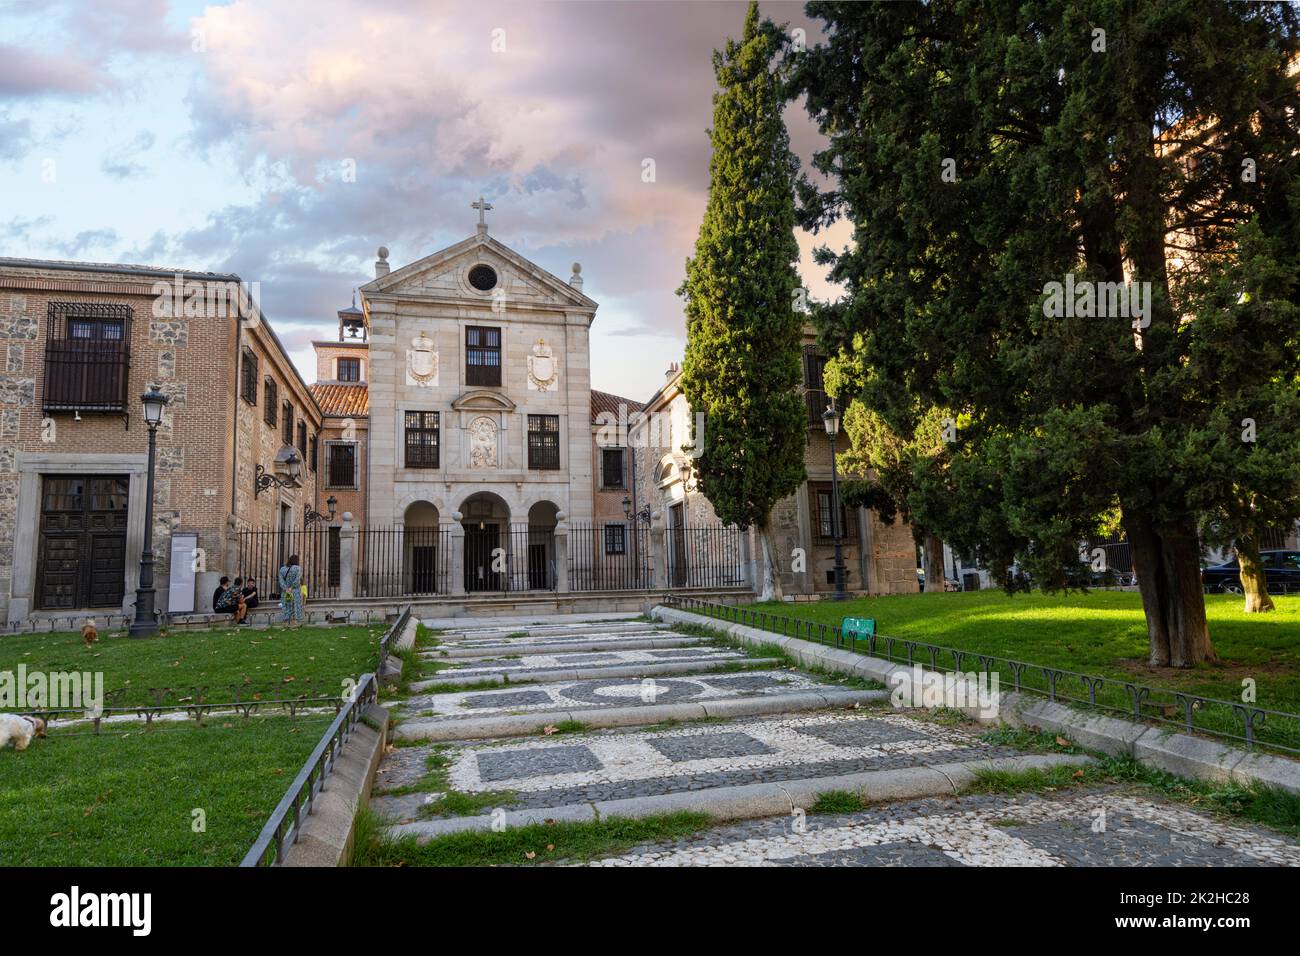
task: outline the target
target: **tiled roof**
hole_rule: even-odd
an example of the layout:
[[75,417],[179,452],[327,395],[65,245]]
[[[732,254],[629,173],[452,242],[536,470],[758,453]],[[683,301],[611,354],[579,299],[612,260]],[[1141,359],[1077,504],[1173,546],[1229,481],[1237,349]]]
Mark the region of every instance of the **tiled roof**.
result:
[[368,386],[364,384],[322,383],[313,383],[310,389],[325,416],[364,417],[368,416]]
[[627,414],[643,410],[645,404],[610,393],[591,389],[591,405],[592,423],[598,423],[597,416],[604,412],[615,417],[616,421],[618,417],[620,404],[626,406]]

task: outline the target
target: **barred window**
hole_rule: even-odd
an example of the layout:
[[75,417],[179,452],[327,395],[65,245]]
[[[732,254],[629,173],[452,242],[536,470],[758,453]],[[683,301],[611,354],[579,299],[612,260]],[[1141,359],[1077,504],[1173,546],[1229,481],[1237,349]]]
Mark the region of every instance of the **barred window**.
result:
[[356,444],[351,442],[331,442],[326,444],[327,454],[327,485],[333,488],[356,488]]
[[248,404],[256,406],[257,402],[258,364],[257,357],[251,349],[244,348],[242,352],[242,363],[241,396]]
[[604,448],[602,452],[602,489],[623,489],[626,483],[624,475],[625,449],[621,448]]
[[361,378],[361,359],[353,357],[342,357],[337,360],[337,373],[338,381],[345,382],[359,382]]
[[312,435],[310,439],[308,458],[309,465],[311,472],[316,472],[318,468],[319,446],[319,439],[317,435]]
[[264,384],[264,420],[266,424],[275,427],[278,423],[278,386],[272,378],[266,377]]
[[282,440],[284,445],[293,445],[294,431],[294,408],[291,402],[287,400],[283,403],[282,411],[283,419],[282,426]]
[[559,443],[559,418],[555,415],[528,415],[528,468],[539,470],[555,470],[560,468]]
[[466,381],[467,385],[494,386],[501,386],[501,330],[497,328],[472,326],[466,328]]
[[605,554],[610,555],[621,555],[626,553],[626,531],[625,526],[618,524],[607,524],[604,529],[605,545]]
[[406,411],[405,416],[405,468],[438,468],[440,458],[439,413],[435,411]]
[[132,311],[128,306],[105,303],[56,301],[48,304],[49,323],[44,358],[43,408],[47,411],[63,410],[112,412],[126,410],[129,404],[128,387],[130,326]]
[[[832,491],[828,485],[818,486],[812,484],[811,488],[814,498],[813,502],[816,516],[818,539],[834,540],[834,529],[832,515]],[[839,520],[841,533],[846,540],[851,540],[856,534],[856,523],[854,519],[854,512],[845,508],[841,499]]]
[[307,426],[305,420],[299,420],[297,424],[297,447],[301,455],[305,458],[307,454]]

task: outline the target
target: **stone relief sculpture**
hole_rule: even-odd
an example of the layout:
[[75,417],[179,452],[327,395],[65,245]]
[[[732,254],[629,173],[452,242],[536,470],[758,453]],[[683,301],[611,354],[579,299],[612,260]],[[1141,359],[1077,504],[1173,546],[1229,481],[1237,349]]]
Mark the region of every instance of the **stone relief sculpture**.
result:
[[406,384],[423,387],[433,387],[438,385],[438,354],[434,347],[434,343],[423,329],[412,343],[411,347],[407,352]]
[[553,350],[543,339],[539,338],[533,348],[532,353],[527,359],[528,369],[528,389],[544,392],[548,391],[555,386],[558,381],[558,370],[555,363]]
[[495,422],[487,417],[481,416],[474,419],[469,425],[470,447],[470,465],[472,469],[497,467],[497,427]]

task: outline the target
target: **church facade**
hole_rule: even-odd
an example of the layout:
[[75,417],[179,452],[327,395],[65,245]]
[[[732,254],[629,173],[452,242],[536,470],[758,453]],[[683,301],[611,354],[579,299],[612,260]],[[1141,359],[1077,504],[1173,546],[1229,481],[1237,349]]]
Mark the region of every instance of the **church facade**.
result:
[[[358,290],[368,337],[368,435],[365,520],[372,527],[438,529],[427,554],[410,560],[437,563],[453,591],[500,588],[500,574],[523,575],[523,586],[552,586],[556,576],[553,532],[561,520],[593,520],[593,468],[589,336],[597,305],[583,293],[579,265],[565,282],[490,237],[481,216],[474,237],[393,270],[381,246],[373,280]],[[500,567],[502,554],[519,566]]]

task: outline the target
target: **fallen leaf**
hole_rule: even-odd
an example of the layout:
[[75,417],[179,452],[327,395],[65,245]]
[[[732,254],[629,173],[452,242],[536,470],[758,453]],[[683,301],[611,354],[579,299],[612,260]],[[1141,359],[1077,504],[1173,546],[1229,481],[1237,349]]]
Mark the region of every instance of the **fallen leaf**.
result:
[[1080,769],[1076,771],[1073,775],[1073,779],[1081,779],[1084,775],[1084,771]]
[[550,852],[554,852],[555,848],[555,844],[548,844],[546,849]]
[[544,736],[549,736],[554,734],[558,732],[558,728],[554,725],[549,724],[545,725],[542,732]]
[[525,855],[527,859],[531,860],[535,859],[536,855],[535,851],[526,851]]
[[1073,747],[1072,743],[1068,740],[1058,735],[1055,739],[1056,744],[1061,747]]

